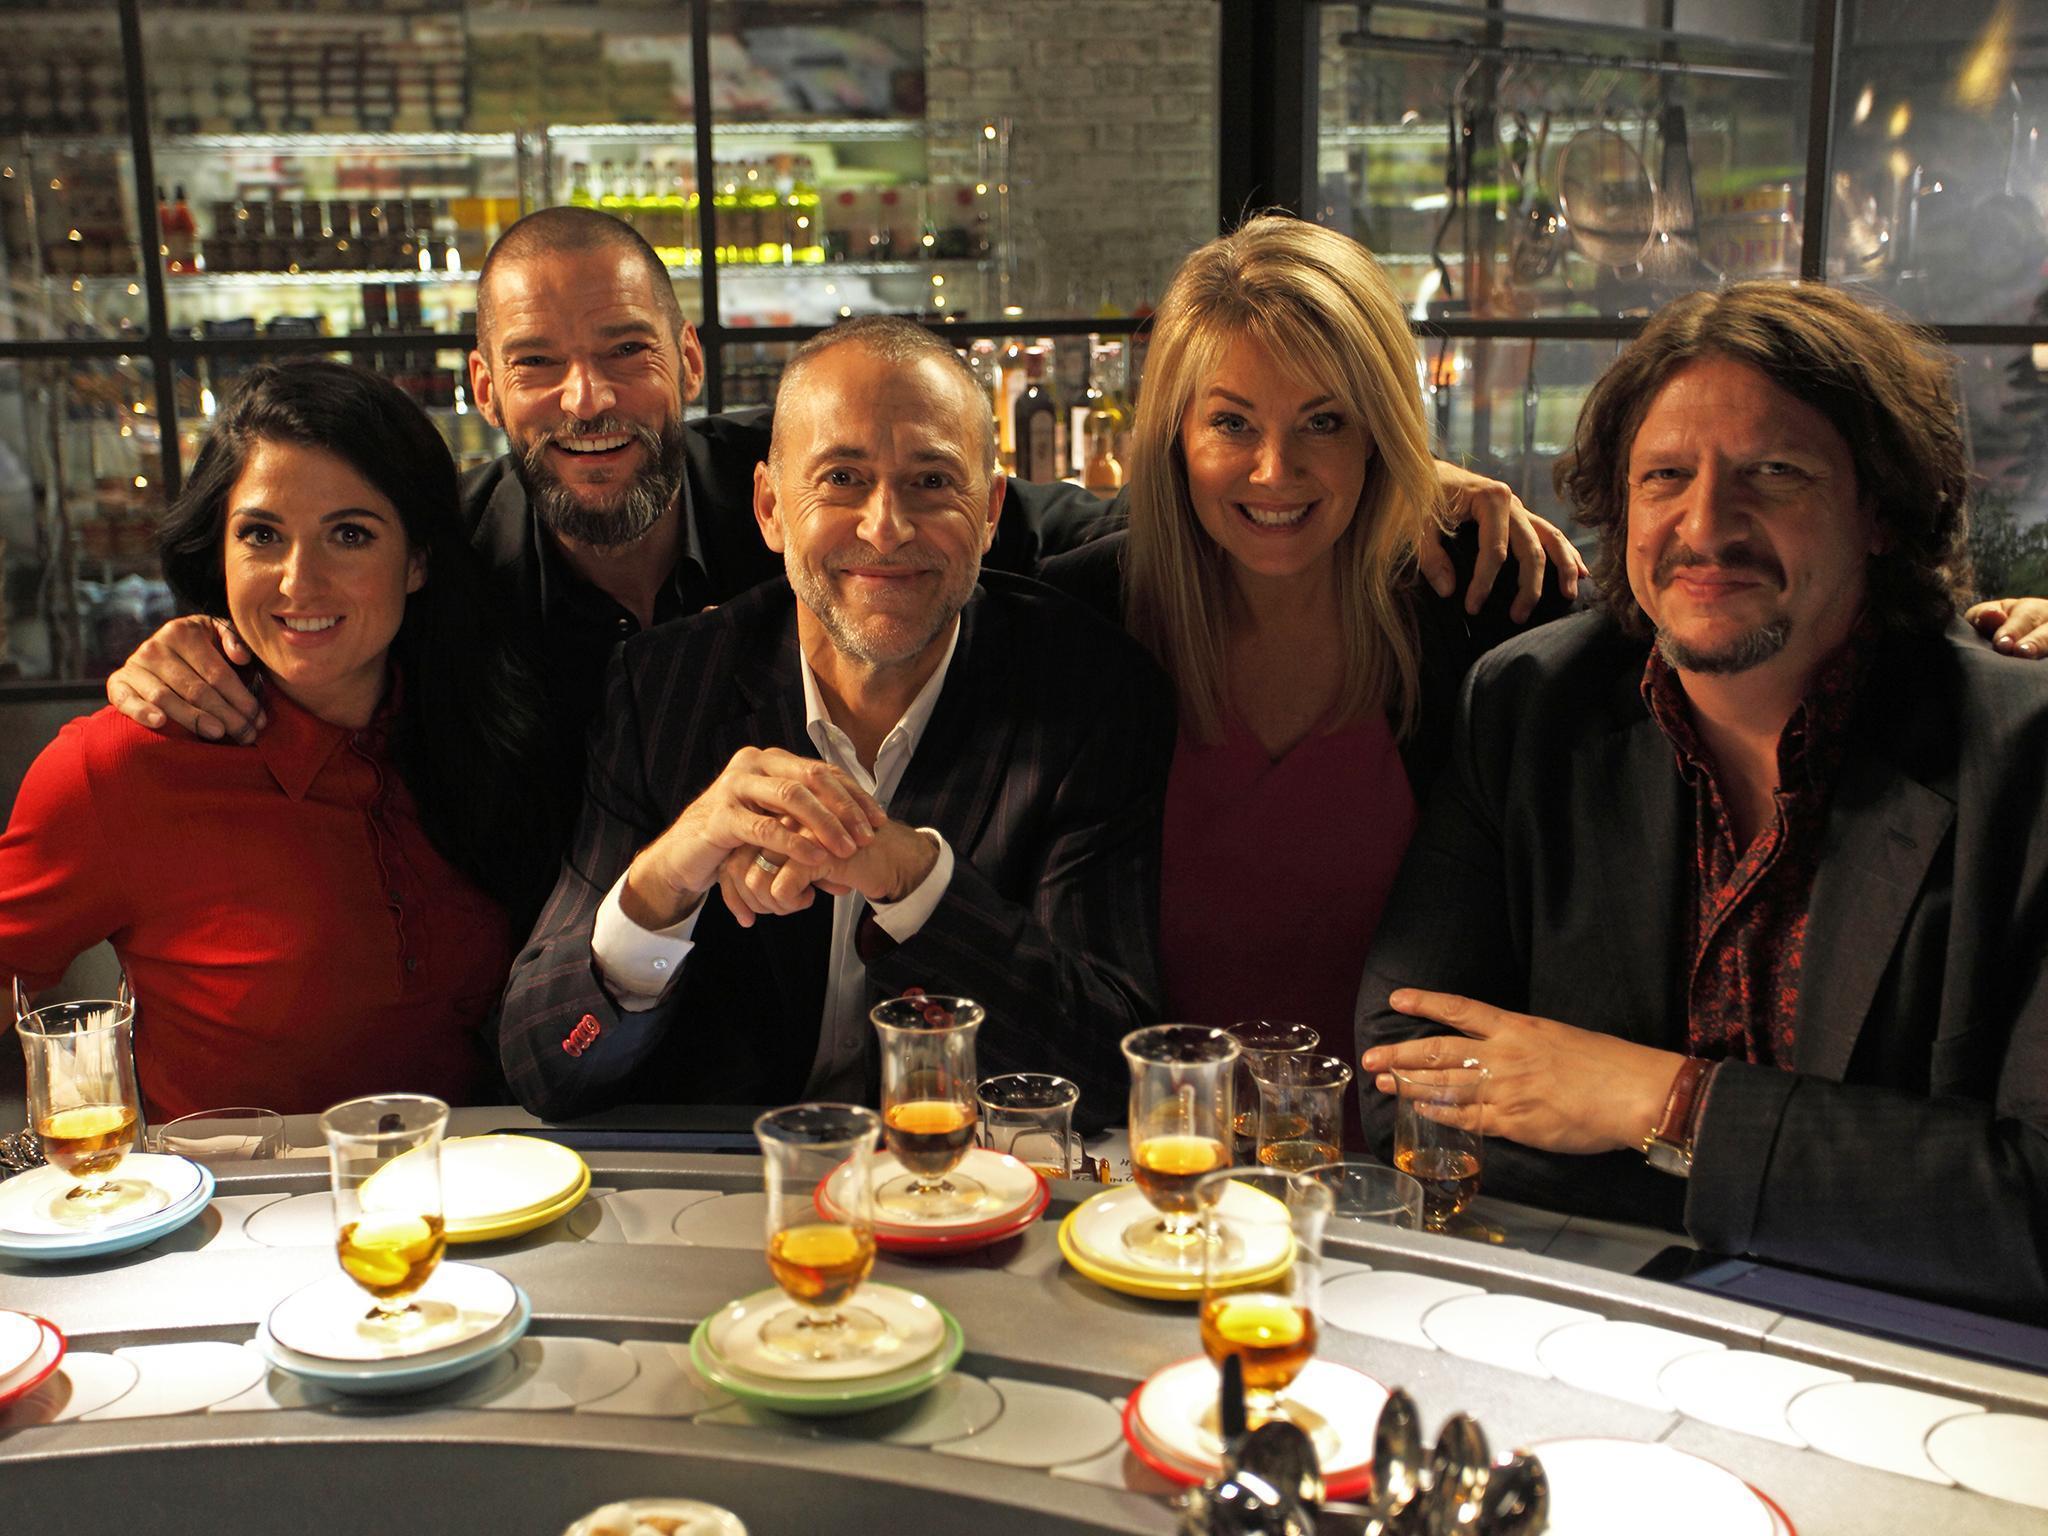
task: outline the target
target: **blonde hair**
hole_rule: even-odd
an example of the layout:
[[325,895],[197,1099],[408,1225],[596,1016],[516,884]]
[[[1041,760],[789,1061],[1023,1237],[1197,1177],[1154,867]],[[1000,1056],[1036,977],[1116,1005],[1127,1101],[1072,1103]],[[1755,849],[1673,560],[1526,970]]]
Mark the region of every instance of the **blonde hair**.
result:
[[1356,514],[1333,548],[1344,669],[1334,718],[1346,722],[1385,709],[1403,737],[1414,727],[1420,661],[1413,621],[1399,590],[1410,573],[1418,540],[1439,521],[1439,498],[1410,334],[1397,293],[1364,249],[1344,235],[1292,217],[1265,214],[1193,252],[1177,273],[1155,315],[1134,426],[1124,582],[1127,627],[1158,659],[1177,685],[1183,726],[1197,741],[1219,741],[1224,713],[1226,622],[1234,596],[1227,555],[1201,530],[1192,507],[1180,434],[1189,403],[1235,341],[1248,338],[1339,403],[1375,444]]

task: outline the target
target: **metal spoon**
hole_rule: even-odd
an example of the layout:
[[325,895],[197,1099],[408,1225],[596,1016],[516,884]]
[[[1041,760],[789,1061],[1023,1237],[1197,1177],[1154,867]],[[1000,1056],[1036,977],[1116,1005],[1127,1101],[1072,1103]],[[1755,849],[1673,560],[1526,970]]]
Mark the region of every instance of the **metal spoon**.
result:
[[1537,1536],[1547,1525],[1549,1499],[1547,1477],[1538,1459],[1526,1453],[1517,1453],[1505,1463],[1492,1469],[1485,1491],[1478,1526],[1483,1536]]
[[1427,1536],[1470,1536],[1475,1530],[1491,1467],[1490,1456],[1483,1432],[1470,1416],[1458,1412],[1445,1421],[1431,1452]]
[[1313,1441],[1301,1428],[1290,1421],[1275,1419],[1261,1425],[1246,1437],[1237,1455],[1240,1472],[1256,1475],[1313,1510],[1323,1502],[1325,1487]]
[[1182,1499],[1182,1531],[1190,1536],[1317,1536],[1315,1522],[1299,1500],[1248,1471],[1226,1473],[1218,1483],[1190,1490]]
[[1380,1514],[1390,1519],[1402,1515],[1417,1497],[1424,1453],[1416,1405],[1406,1390],[1397,1387],[1390,1392],[1375,1427],[1372,1469],[1372,1504]]

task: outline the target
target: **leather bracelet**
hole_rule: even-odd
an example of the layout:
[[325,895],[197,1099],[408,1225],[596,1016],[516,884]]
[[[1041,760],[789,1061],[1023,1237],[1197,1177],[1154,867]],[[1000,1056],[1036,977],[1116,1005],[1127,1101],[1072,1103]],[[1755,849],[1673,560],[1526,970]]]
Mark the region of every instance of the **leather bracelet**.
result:
[[1709,1074],[1711,1063],[1702,1058],[1686,1057],[1675,1076],[1661,1117],[1643,1139],[1640,1148],[1652,1166],[1683,1177],[1689,1174],[1692,1158],[1696,1108],[1702,1086]]

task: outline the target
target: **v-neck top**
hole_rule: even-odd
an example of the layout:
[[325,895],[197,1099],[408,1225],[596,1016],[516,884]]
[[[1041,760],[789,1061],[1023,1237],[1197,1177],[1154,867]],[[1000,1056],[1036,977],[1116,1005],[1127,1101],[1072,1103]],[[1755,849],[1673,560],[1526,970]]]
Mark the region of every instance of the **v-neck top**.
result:
[[1388,720],[1376,712],[1336,731],[1306,737],[1275,762],[1242,721],[1230,716],[1222,742],[1208,745],[1181,734],[1172,765],[1165,803],[1161,898],[1161,958],[1169,1018],[1221,1026],[1256,1017],[1302,1022],[1319,1031],[1323,1051],[1348,1059],[1356,995],[1365,956],[1417,820],[1417,803]]

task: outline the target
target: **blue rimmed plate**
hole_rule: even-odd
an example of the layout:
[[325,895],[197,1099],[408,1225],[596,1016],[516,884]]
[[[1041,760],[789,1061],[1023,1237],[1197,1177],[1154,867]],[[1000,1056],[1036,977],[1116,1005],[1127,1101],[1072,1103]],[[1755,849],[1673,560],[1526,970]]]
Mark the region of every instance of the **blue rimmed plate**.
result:
[[[73,1233],[32,1233],[0,1228],[0,1255],[44,1263],[65,1263],[87,1258],[126,1253],[145,1246],[186,1225],[208,1206],[216,1183],[211,1172],[202,1165],[188,1164],[195,1174],[187,1194],[174,1203],[136,1219],[101,1230],[86,1229]],[[46,1169],[19,1176],[8,1183],[18,1186],[50,1174],[56,1177],[46,1182],[61,1182],[69,1177],[59,1170]],[[34,1199],[36,1189],[12,1191],[14,1199]]]
[[340,1362],[301,1354],[277,1342],[266,1323],[259,1326],[255,1339],[257,1349],[273,1367],[306,1381],[349,1395],[388,1395],[420,1391],[455,1379],[479,1368],[511,1349],[525,1334],[531,1319],[531,1303],[523,1290],[513,1284],[514,1307],[500,1326],[451,1348],[437,1350],[424,1360],[399,1359],[369,1362]]

